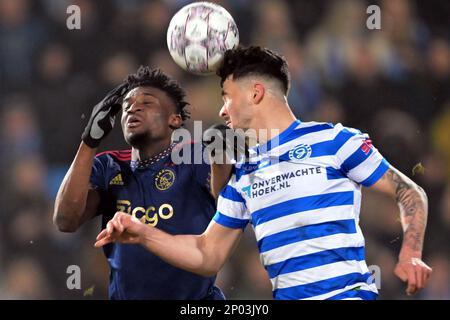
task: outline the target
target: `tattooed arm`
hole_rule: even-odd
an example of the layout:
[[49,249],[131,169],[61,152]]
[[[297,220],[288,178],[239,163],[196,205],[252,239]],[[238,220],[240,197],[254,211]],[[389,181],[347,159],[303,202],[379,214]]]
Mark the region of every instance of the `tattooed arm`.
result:
[[393,196],[396,200],[400,210],[400,218],[404,233],[403,240],[398,262],[394,272],[402,281],[407,282],[406,294],[414,294],[420,289],[424,288],[431,273],[432,269],[422,261],[422,253],[424,236],[427,220],[427,212],[428,206],[426,194],[423,189],[406,176],[396,169],[392,165],[379,181],[371,187],[374,189]]

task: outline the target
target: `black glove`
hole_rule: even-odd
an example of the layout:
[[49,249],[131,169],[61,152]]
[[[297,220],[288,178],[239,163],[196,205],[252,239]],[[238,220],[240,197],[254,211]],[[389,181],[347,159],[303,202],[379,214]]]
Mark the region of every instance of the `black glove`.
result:
[[128,91],[129,84],[125,82],[115,88],[107,94],[105,98],[94,107],[88,123],[82,135],[82,139],[85,144],[92,148],[96,148],[99,146],[100,142],[112,129],[114,125],[116,115],[121,108],[121,99]]
[[203,143],[207,150],[215,160],[216,163],[225,163],[221,161],[227,161],[222,157],[226,155],[228,159],[240,160],[243,154],[247,159],[248,155],[248,145],[244,134],[236,131],[222,124],[215,124],[206,130],[203,135]]

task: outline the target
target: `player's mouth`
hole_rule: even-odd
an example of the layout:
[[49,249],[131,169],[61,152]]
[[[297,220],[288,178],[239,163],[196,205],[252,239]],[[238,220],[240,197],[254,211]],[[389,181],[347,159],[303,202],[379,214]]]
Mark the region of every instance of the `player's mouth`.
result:
[[134,128],[140,125],[142,122],[138,117],[134,116],[130,116],[127,120],[126,124],[127,128]]
[[225,125],[230,128],[232,128],[231,125],[231,120],[227,120],[229,121],[226,121]]

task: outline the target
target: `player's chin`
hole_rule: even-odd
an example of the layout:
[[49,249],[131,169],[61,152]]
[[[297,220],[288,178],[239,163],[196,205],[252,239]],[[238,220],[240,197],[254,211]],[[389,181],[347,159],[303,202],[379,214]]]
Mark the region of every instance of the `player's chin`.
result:
[[146,140],[147,134],[145,131],[135,129],[129,130],[130,129],[126,130],[124,136],[125,140],[128,144],[132,146],[136,146],[141,145],[144,140]]

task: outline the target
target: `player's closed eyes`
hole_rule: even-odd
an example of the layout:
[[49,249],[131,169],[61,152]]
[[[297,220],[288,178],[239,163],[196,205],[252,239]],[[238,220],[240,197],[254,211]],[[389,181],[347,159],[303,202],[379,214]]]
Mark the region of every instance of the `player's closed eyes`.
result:
[[[153,102],[151,101],[143,101],[145,102],[141,102],[140,105],[148,106],[153,104]],[[131,105],[130,104],[126,104],[123,108],[123,111],[126,112],[130,109]]]
[[130,104],[126,103],[128,104],[124,105],[123,110],[123,112],[127,112],[129,110],[130,106]]

